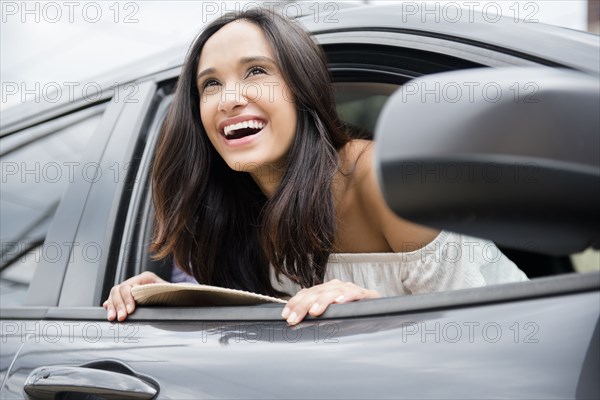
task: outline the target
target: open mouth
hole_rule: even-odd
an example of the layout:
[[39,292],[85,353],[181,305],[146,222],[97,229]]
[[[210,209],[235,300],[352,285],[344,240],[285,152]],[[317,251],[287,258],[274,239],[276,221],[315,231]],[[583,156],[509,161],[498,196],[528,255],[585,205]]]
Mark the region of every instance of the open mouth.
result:
[[265,122],[257,120],[251,120],[249,121],[245,121],[227,126],[224,127],[223,134],[227,140],[233,140],[257,134],[266,126]]

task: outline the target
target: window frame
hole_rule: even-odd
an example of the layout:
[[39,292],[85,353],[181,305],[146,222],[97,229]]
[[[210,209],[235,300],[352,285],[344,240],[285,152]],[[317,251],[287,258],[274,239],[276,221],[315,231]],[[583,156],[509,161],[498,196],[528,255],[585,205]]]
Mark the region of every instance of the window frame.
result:
[[[334,311],[328,311],[324,318],[342,318],[350,316],[367,316],[401,312],[416,312],[431,309],[443,309],[447,307],[463,307],[506,302],[598,290],[600,274],[590,273],[537,279],[533,282],[522,282],[483,288],[465,289],[447,292],[372,300],[348,304],[343,307],[331,307]],[[136,219],[141,226],[130,232],[127,238],[137,242],[135,257],[122,253],[119,258],[121,269],[112,285],[120,282],[132,275],[143,271],[143,264],[135,261],[149,259],[143,249],[153,218],[148,211],[151,202],[149,194],[144,195],[143,190],[148,190],[149,178],[149,168],[154,149],[146,148],[137,177],[138,185],[128,212],[131,219]],[[253,307],[212,307],[196,309],[169,307],[169,315],[165,317],[164,312],[151,309],[138,310],[132,321],[154,319],[168,320],[207,319],[232,320],[279,319],[280,305],[267,304]],[[364,64],[330,63],[331,72],[336,82],[364,82],[365,78],[388,84],[391,76],[397,79],[407,78],[403,71],[395,71],[391,67],[378,76],[377,69]],[[149,147],[155,143],[158,132],[160,116],[156,115],[154,120],[148,141]],[[162,263],[161,268],[170,268],[171,264],[167,261]],[[164,78],[175,79],[177,74],[167,74]],[[122,267],[125,260],[131,264],[127,269]],[[160,112],[166,112],[165,107],[159,106]],[[168,93],[162,100],[169,99]]]

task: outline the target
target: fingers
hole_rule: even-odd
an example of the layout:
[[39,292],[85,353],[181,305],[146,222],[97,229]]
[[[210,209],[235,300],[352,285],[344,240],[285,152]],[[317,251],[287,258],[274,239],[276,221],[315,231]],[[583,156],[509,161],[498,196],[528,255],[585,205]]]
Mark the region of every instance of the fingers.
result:
[[159,283],[166,282],[155,274],[148,271],[130,278],[122,283],[113,287],[110,292],[109,297],[103,304],[103,306],[107,311],[107,319],[110,321],[124,321],[128,315],[134,312],[135,308],[135,301],[131,292],[132,287],[137,285],[153,283]]
[[135,308],[135,302],[131,293],[132,286],[128,283],[125,282],[113,287],[110,292],[109,298],[103,304],[107,311],[107,317],[110,322],[116,319],[119,321],[123,321],[126,319],[127,315],[133,312]]
[[362,288],[350,282],[342,282],[338,280],[333,280],[326,283],[302,290],[289,300],[282,313],[282,317],[291,325],[297,324],[308,314],[315,317],[323,314],[330,304],[338,303],[343,303],[368,298],[376,298],[380,297],[379,293],[375,291]]
[[131,278],[124,282],[130,283],[131,285],[136,284],[140,285],[154,283],[168,283],[152,272],[146,271],[142,273]]

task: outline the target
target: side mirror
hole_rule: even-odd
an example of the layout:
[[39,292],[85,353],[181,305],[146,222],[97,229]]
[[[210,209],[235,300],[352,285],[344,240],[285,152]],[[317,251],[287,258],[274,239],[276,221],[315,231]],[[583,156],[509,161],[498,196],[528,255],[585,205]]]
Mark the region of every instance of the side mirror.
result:
[[598,77],[572,71],[544,67],[526,68],[511,67],[502,69],[474,69],[426,76],[407,83],[390,97],[383,109],[375,129],[376,153],[376,167],[383,196],[391,209],[404,218],[425,225],[493,240],[500,246],[556,255],[570,254],[600,244],[600,85]]

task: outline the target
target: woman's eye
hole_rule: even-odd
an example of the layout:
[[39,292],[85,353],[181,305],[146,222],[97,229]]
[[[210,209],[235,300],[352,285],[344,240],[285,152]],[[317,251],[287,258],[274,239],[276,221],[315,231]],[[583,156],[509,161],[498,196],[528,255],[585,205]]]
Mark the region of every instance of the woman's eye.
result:
[[219,84],[219,82],[213,79],[207,79],[202,85],[202,90],[204,90],[211,87],[215,86]]
[[260,67],[251,67],[248,72],[248,76],[252,76],[260,74],[266,74],[266,70],[264,68]]

